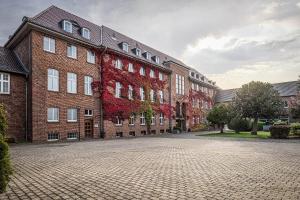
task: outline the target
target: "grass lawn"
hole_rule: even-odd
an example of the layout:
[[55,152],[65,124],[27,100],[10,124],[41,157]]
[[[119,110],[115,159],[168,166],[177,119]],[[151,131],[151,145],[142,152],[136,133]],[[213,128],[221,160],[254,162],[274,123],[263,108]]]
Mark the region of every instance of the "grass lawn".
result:
[[251,135],[251,132],[244,132],[236,133],[233,131],[227,131],[229,132],[221,133],[204,134],[200,134],[196,136],[201,136],[218,137],[225,137],[242,138],[257,138],[266,139],[270,137],[270,132],[263,131],[259,131],[258,130],[257,135]]

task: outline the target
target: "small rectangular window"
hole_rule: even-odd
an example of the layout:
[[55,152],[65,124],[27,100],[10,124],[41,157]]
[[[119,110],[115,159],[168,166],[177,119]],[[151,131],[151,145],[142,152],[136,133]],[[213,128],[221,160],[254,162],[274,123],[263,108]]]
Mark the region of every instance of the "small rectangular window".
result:
[[120,82],[116,82],[115,91],[115,96],[116,98],[120,98],[121,96],[121,92],[122,86]]
[[88,50],[87,53],[87,62],[93,64],[95,64],[95,53],[92,51]]
[[129,134],[131,136],[135,136],[135,131],[130,131]]
[[154,113],[151,118],[151,125],[155,125],[155,121],[156,121]]
[[146,124],[145,119],[145,113],[141,113],[140,116],[140,125],[145,125]]
[[59,140],[59,133],[55,132],[50,132],[52,133],[48,133],[47,140],[50,141],[55,141]]
[[70,122],[77,122],[77,109],[68,109],[67,112],[67,121]]
[[135,117],[133,113],[131,116],[130,114],[129,121],[129,125],[134,125],[135,123]]
[[82,37],[87,38],[85,39],[90,39],[90,30],[86,28],[82,28],[81,31]]
[[141,57],[141,49],[136,48],[136,55],[140,57]]
[[130,72],[134,72],[134,68],[132,63],[129,63],[128,66],[128,71]]
[[88,117],[93,116],[93,110],[89,109],[85,109],[85,116],[90,116]]
[[115,62],[115,68],[120,69],[122,69],[123,65],[122,61],[119,59],[118,58]]
[[128,87],[128,99],[132,100],[133,98],[133,88],[130,84]]
[[10,74],[4,73],[0,73],[0,94],[9,94],[10,92]]
[[84,89],[85,95],[92,95],[92,86],[93,78],[89,76],[85,76],[84,79]]
[[151,78],[155,78],[155,74],[154,70],[151,69],[150,72],[150,76]]
[[71,58],[77,59],[77,47],[73,45],[68,45],[67,48],[67,56]]
[[43,40],[43,47],[44,51],[51,52],[51,53],[55,53],[55,40],[51,38],[47,37],[44,37]]
[[70,140],[74,140],[78,138],[78,133],[76,132],[71,132],[73,133],[68,133],[67,135],[67,139]]
[[163,81],[163,75],[160,71],[159,74],[159,80]]
[[140,69],[140,75],[145,76],[145,69],[146,68],[142,67]]
[[47,113],[48,118],[48,122],[58,122],[59,120],[59,109],[57,108],[48,108]]
[[144,88],[142,87],[140,87],[140,100],[143,101],[145,100],[145,95]]
[[63,27],[64,31],[71,33],[72,33],[72,23],[70,21],[64,20],[63,23]]
[[123,123],[122,119],[120,118],[122,117],[116,116],[116,121],[115,125],[117,126],[121,126]]
[[161,104],[165,102],[162,101],[164,101],[164,97],[163,92],[162,90],[159,90],[159,100]]
[[123,42],[122,45],[122,47],[123,51],[128,52],[129,46],[127,43]]
[[67,73],[67,92],[70,93],[77,93],[77,75],[74,73]]

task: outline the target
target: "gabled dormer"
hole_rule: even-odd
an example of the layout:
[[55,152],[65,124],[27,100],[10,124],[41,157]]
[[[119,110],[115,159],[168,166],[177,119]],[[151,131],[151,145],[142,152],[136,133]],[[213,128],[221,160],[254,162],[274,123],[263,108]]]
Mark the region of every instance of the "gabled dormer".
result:
[[139,57],[143,56],[142,55],[142,53],[141,49],[140,49],[137,47],[132,50],[135,55]]
[[159,64],[160,62],[160,60],[159,56],[153,56],[152,58],[155,63]]
[[67,20],[63,20],[62,23],[62,28],[65,32],[72,33],[73,31],[73,26],[71,21]]
[[83,27],[82,29],[81,27],[81,36],[86,39],[90,40],[90,30],[87,28]]
[[149,52],[144,52],[143,55],[147,60],[151,60],[151,53]]
[[124,42],[121,42],[119,45],[122,50],[126,52],[128,52],[129,51],[129,47],[128,43]]

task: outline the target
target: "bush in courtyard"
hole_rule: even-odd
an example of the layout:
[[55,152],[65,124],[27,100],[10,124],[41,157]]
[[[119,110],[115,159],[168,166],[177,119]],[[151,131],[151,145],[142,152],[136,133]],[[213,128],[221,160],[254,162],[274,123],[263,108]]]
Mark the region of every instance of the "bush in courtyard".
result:
[[235,118],[231,119],[230,123],[228,124],[228,128],[233,130],[237,133],[239,133],[241,131],[250,131],[251,129],[251,120],[238,117],[233,117]]
[[191,127],[191,132],[195,132],[199,131],[208,130],[208,126],[206,124],[202,123],[201,124],[193,125],[195,126]]
[[261,131],[263,130],[263,126],[267,124],[266,123],[262,121],[258,121],[258,130]]
[[291,132],[295,135],[299,135],[300,137],[300,123],[291,123],[290,128],[291,126]]
[[280,139],[284,139],[288,137],[290,130],[290,126],[286,125],[274,125],[270,127],[270,131],[272,139],[273,138]]

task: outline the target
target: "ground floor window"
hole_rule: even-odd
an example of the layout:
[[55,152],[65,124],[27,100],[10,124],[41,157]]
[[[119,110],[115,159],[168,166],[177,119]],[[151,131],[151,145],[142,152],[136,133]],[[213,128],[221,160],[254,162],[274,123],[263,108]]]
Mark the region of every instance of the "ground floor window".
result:
[[116,117],[115,125],[120,126],[122,125],[122,121],[121,117],[117,116]]
[[48,108],[47,112],[48,118],[48,122],[58,122],[59,120],[59,109],[57,108]]
[[123,132],[116,132],[116,137],[123,137]]
[[151,118],[151,125],[155,125],[155,115],[153,114]]
[[59,140],[59,133],[55,132],[51,133],[48,133],[48,141],[54,141]]
[[141,130],[141,135],[146,135],[146,131],[144,129],[142,132]]
[[78,136],[76,135],[78,135],[77,132],[71,132],[73,133],[68,133],[67,135],[67,139],[77,139]]
[[89,109],[85,109],[85,116],[93,116],[93,110]]
[[145,125],[146,124],[145,121],[145,113],[141,113],[140,118],[140,125]]
[[135,136],[135,131],[130,131],[129,134],[131,136]]
[[160,125],[163,125],[164,121],[164,117],[163,113],[160,113],[160,118],[159,119]]
[[135,117],[134,114],[132,114],[129,119],[129,125],[134,125],[135,121]]
[[161,128],[160,133],[165,133],[165,131],[166,130],[162,129]]

